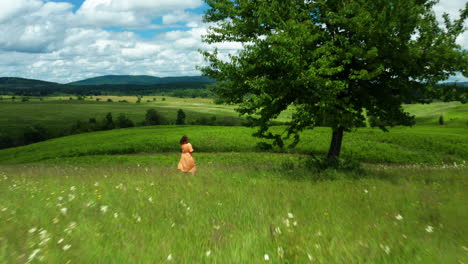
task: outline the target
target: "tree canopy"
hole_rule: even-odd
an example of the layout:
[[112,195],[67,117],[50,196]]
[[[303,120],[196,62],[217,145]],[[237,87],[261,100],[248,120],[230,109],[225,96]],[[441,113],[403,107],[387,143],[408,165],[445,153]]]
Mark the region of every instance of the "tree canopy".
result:
[[[243,49],[224,60],[216,51],[202,51],[209,65],[201,68],[204,74],[218,81],[215,90],[220,102],[238,105],[237,111],[248,116],[253,125],[260,127],[257,136],[273,139],[276,144],[283,146],[283,139],[294,135],[294,144],[299,141],[298,133],[305,128],[324,125],[332,128],[332,140],[328,156],[329,161],[336,160],[340,152],[343,132],[363,125],[366,116],[372,116],[387,123],[412,125],[415,119],[403,110],[402,104],[409,100],[414,101],[430,97],[434,90],[435,84],[458,72],[468,77],[468,52],[456,44],[456,38],[465,30],[464,22],[468,14],[468,3],[460,13],[460,18],[453,20],[447,15],[443,15],[444,23],[439,25],[432,7],[438,2],[434,0],[233,0],[205,0],[210,8],[205,12],[204,22],[213,23],[203,41],[210,44],[230,41],[243,43]],[[274,134],[269,130],[270,122],[289,107],[294,112],[292,119],[283,135]]]

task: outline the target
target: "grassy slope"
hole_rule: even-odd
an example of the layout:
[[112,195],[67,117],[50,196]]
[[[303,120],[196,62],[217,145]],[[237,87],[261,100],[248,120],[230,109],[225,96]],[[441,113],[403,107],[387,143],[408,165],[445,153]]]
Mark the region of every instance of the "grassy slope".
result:
[[[312,168],[307,154],[325,155],[331,130],[319,128],[303,133],[301,144],[287,153],[261,152],[254,146],[259,140],[250,136],[253,130],[241,127],[172,126],[132,128],[76,135],[0,151],[0,263],[25,263],[36,251],[32,263],[42,258],[45,263],[164,263],[171,254],[174,263],[264,263],[264,255],[268,254],[271,263],[306,263],[311,259],[317,263],[467,263],[468,231],[466,201],[468,197],[468,168],[462,163],[468,158],[468,135],[466,127],[453,128],[427,125],[410,128],[393,128],[388,134],[376,129],[362,129],[346,134],[342,154],[367,163],[362,170],[339,171],[329,170],[319,172]],[[179,174],[175,167],[179,158],[178,138],[187,133],[194,146],[198,172],[194,178]]]
[[[179,138],[183,135],[188,135],[198,152],[204,153],[223,152],[257,152],[256,144],[260,140],[251,136],[254,130],[242,127],[169,126],[147,127],[89,133],[54,139],[22,147],[0,150],[0,163],[24,163],[65,157],[96,155],[145,153],[178,152],[179,148],[177,144]],[[420,127],[413,128],[393,128],[389,134],[376,129],[361,129],[345,135],[343,146],[343,156],[371,163],[427,163],[438,164],[444,162],[462,162],[468,158],[468,135],[465,129],[458,128]],[[325,155],[330,139],[330,130],[324,127],[303,132],[301,142],[296,148],[284,150],[294,153]]]
[[[108,112],[112,112],[116,117],[119,113],[124,113],[136,122],[143,121],[146,109],[155,108],[169,120],[173,122],[176,118],[176,111],[181,108],[187,113],[187,122],[203,117],[209,118],[215,115],[217,119],[228,118],[240,119],[233,106],[219,105],[214,104],[211,99],[197,99],[165,97],[167,101],[162,101],[162,96],[147,96],[142,98],[142,103],[136,105],[136,96],[97,96],[102,102],[96,102],[94,98],[84,101],[70,100],[66,97],[49,97],[42,101],[33,97],[30,102],[21,103],[19,98],[13,103],[6,96],[0,103],[0,127],[7,130],[16,130],[31,124],[39,123],[51,128],[68,128],[78,120],[85,121],[92,117],[102,120]],[[417,126],[430,126],[437,125],[439,116],[443,114],[445,122],[444,127],[451,127],[468,128],[468,105],[455,102],[448,103],[435,103],[427,105],[408,105],[404,106],[409,112],[417,115]],[[281,122],[287,122],[292,112],[288,110],[281,114],[277,120]],[[111,98],[115,102],[111,103],[104,102]],[[130,103],[118,103],[122,100],[126,100]],[[156,97],[155,103],[151,100]]]
[[451,102],[447,103],[441,102],[436,103],[428,104],[420,104],[406,105],[405,108],[407,111],[413,114],[417,117],[417,125],[425,125],[429,126],[438,124],[439,118],[442,114],[445,123],[444,127],[463,127],[468,128],[468,104],[462,104],[458,102]]

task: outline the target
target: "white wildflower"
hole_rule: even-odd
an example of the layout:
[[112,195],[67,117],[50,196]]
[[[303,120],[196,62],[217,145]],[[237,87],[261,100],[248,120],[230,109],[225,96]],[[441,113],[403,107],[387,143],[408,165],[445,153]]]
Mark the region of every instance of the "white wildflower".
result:
[[68,200],[71,201],[75,199],[75,195],[73,194],[68,194]]
[[268,254],[264,254],[264,259],[265,261],[269,261],[269,255]]
[[75,229],[77,225],[77,223],[75,222],[71,222],[68,227],[71,229]]
[[315,244],[314,246],[318,249],[322,248],[321,247],[320,244]]
[[60,221],[59,220],[56,216],[55,219],[54,217],[52,221],[55,225],[56,224]]
[[77,225],[76,222],[72,222],[64,229],[64,233],[65,231],[68,235],[69,234],[75,229]]
[[220,229],[220,226],[218,225],[216,225],[212,227],[215,229],[218,230]]
[[63,198],[64,197],[60,196],[58,198],[59,201],[63,200]]
[[67,208],[61,208],[60,211],[64,216],[67,212]]
[[71,245],[69,244],[65,245],[64,245],[62,249],[65,251],[66,251],[71,248]]
[[209,257],[211,254],[211,250],[209,250],[206,252],[206,256]]
[[43,230],[39,232],[40,237],[42,240],[47,238],[48,236],[47,230]]
[[292,213],[288,213],[288,218],[292,218],[290,219],[294,218],[293,214]]
[[172,254],[169,254],[167,258],[168,261],[172,261],[173,257],[172,258]]
[[119,215],[116,211],[114,214],[114,218],[118,218]]
[[100,183],[96,182],[95,181],[94,186],[98,187],[96,186],[99,186],[99,184]]
[[297,226],[297,221],[294,221],[293,224],[293,226]]
[[278,256],[281,258],[283,258],[284,254],[284,251],[282,247],[278,247],[277,250]]
[[148,200],[150,203],[153,203],[153,198],[151,197],[149,197]]
[[186,209],[187,211],[191,211],[189,210],[192,208],[188,207]]
[[57,243],[57,244],[61,244],[64,240],[63,238],[60,238]]
[[37,229],[38,228],[34,227],[32,228],[27,232],[31,233],[34,233]]
[[75,191],[76,189],[76,187],[75,186],[71,186],[70,189],[70,191]]
[[32,261],[32,259],[33,261],[35,257],[40,251],[40,249],[35,249],[28,258],[28,263]]
[[2,208],[1,211],[4,212],[8,210],[8,208],[4,207],[6,208]]
[[108,209],[108,206],[106,205],[104,205],[100,207],[100,211],[104,213],[106,213]]
[[404,218],[399,214],[395,216],[396,219],[400,221]]
[[320,231],[319,230],[316,234],[316,236],[322,236],[322,232]]
[[367,194],[368,192],[368,190],[366,189],[364,189],[364,193]]
[[466,251],[468,251],[468,247],[462,246],[462,249]]
[[135,218],[137,222],[141,222],[141,218],[138,214],[134,214],[133,216],[134,220]]
[[391,251],[389,246],[380,244],[380,249],[381,247],[382,251],[383,249],[386,254],[390,254],[390,250]]
[[289,227],[290,227],[290,224],[289,219],[286,219],[283,221],[286,226]]
[[280,227],[276,227],[275,229],[275,233],[277,234],[281,234],[282,233]]
[[433,227],[429,225],[425,228],[426,232],[431,233],[433,232]]
[[309,253],[307,253],[308,258],[311,262],[313,260],[313,256]]

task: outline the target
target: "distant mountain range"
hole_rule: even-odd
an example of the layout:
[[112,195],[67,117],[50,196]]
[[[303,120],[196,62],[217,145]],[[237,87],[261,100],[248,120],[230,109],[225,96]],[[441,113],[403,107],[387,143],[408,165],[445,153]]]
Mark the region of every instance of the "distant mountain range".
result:
[[29,86],[42,86],[59,85],[58,83],[43,81],[39,80],[22,78],[14,77],[0,77],[0,85],[10,85]]
[[91,95],[107,94],[130,95],[145,95],[159,93],[169,93],[177,91],[192,90],[199,90],[214,84],[214,80],[206,77],[198,76],[164,77],[120,75],[111,75],[92,78],[66,84],[14,77],[0,77],[0,94],[7,94],[41,96],[53,94],[68,94]]
[[[207,77],[197,76],[165,77],[144,76],[120,75],[111,75],[92,78],[66,84],[29,79],[12,77],[0,77],[0,94],[10,94],[30,96],[44,96],[54,94],[100,95],[143,95],[166,94],[176,94],[180,97],[189,96],[195,96],[209,91],[205,88],[215,85],[214,80]],[[438,86],[455,85],[458,91],[463,92],[468,88],[468,82],[450,82],[446,83],[442,83]]]
[[70,85],[111,85],[116,84],[120,85],[123,84],[142,85],[159,84],[178,83],[182,83],[186,82],[195,83],[200,82],[205,83],[214,82],[213,80],[207,77],[201,76],[191,76],[169,77],[157,77],[145,75],[109,75],[103,76],[96,77],[74,82],[68,83]]

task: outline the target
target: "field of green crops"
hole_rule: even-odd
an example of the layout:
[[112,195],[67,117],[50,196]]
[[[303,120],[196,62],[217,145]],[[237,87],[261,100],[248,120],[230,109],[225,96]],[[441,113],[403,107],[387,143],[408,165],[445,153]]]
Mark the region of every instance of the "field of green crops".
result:
[[[411,105],[406,108],[417,116],[418,124],[414,127],[395,127],[386,133],[377,129],[361,128],[345,134],[342,151],[343,163],[342,167],[323,169],[317,159],[326,154],[331,132],[329,128],[318,128],[302,132],[300,144],[294,148],[266,149],[257,144],[263,140],[252,137],[253,129],[241,127],[203,126],[164,126],[142,127],[78,134],[20,147],[0,150],[0,263],[468,263],[468,163],[468,132],[466,106],[456,103],[438,103],[430,105]],[[175,110],[179,108],[217,115],[235,115],[231,107],[213,105],[200,99],[168,99],[164,103],[158,98],[154,103],[109,103],[113,108],[122,105],[142,116],[148,105]],[[7,106],[10,117],[16,111],[33,120],[31,105],[76,106],[74,114],[88,117],[100,107],[104,113],[109,111],[104,102],[84,102],[68,105],[55,99],[51,101],[17,103],[0,103],[2,121],[13,126],[23,118],[5,120]],[[177,171],[180,149],[178,141],[182,135],[187,135],[195,149],[194,155],[198,169],[194,177]],[[57,109],[55,116],[61,123],[69,113]],[[437,125],[441,114],[446,124]],[[273,129],[279,131],[285,128],[278,126]],[[35,111],[50,111],[40,107]]]

